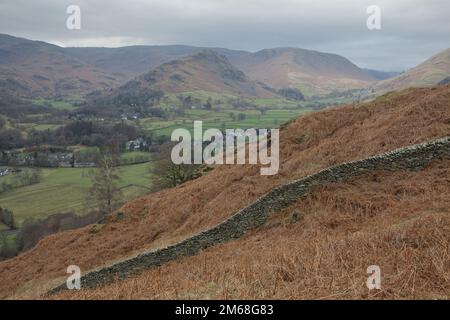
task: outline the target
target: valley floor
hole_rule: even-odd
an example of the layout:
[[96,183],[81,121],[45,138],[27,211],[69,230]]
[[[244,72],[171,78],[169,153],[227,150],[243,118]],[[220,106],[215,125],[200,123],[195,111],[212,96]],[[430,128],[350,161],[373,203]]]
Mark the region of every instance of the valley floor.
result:
[[[148,272],[140,277],[111,285],[103,290],[78,292],[79,298],[175,298],[179,297],[266,298],[367,298],[365,286],[366,268],[374,263],[381,267],[383,291],[376,298],[448,298],[449,286],[449,179],[449,160],[444,160],[420,172],[375,173],[341,185],[333,185],[316,191],[312,196],[283,212],[263,229],[239,240],[206,250],[197,256],[174,262]],[[67,266],[77,264],[85,271],[122,259],[145,250],[160,248],[177,242],[221,222],[275,187],[339,163],[365,158],[380,153],[450,135],[450,86],[404,92],[369,103],[346,106],[309,114],[284,126],[280,133],[280,170],[278,176],[262,177],[258,166],[220,166],[206,175],[172,189],[148,195],[130,202],[120,209],[122,220],[115,219],[116,212],[94,233],[91,226],[52,235],[40,241],[35,248],[0,264],[0,298],[41,298],[45,291],[65,280]]]
[[[92,184],[90,176],[93,170],[88,168],[53,168],[51,169],[42,169],[42,178],[39,183],[13,189],[0,194],[0,202],[2,206],[8,208],[14,212],[17,221],[20,226],[26,219],[34,218],[37,219],[43,219],[50,215],[59,213],[72,212],[79,214],[86,212],[86,199],[87,191]],[[147,193],[151,184],[150,169],[150,163],[130,165],[120,167],[119,173],[121,178],[119,185],[122,189],[125,199],[128,200]],[[0,182],[5,179],[10,177],[1,177]]]

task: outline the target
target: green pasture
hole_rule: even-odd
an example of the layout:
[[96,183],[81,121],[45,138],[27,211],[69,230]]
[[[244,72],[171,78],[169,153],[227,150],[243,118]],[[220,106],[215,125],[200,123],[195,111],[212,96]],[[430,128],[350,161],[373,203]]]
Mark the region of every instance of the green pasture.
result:
[[[90,176],[93,169],[83,168],[57,168],[55,169],[42,169],[42,180],[40,183],[11,190],[0,194],[0,206],[7,208],[13,211],[19,225],[27,218],[43,218],[53,214],[72,211],[79,214],[83,213],[86,210],[85,205],[86,193],[91,184]],[[148,193],[148,188],[151,184],[151,176],[149,170],[149,163],[135,165],[123,166],[119,168],[121,180],[118,186],[123,187],[124,199],[131,199],[143,194]],[[2,179],[8,179],[8,177],[0,177],[0,184]]]

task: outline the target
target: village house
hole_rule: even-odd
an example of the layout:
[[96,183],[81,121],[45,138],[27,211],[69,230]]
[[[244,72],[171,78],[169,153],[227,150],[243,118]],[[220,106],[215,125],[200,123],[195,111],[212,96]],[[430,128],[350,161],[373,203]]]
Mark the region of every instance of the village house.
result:
[[137,151],[146,149],[148,146],[148,144],[146,140],[140,137],[134,140],[131,140],[127,142],[126,141],[125,148],[128,151]]
[[19,165],[17,166],[33,165],[34,159],[32,155],[25,153],[17,151],[2,151],[0,155],[0,163],[7,165]]
[[13,171],[13,169],[9,168],[0,168],[0,177],[3,176],[5,176],[11,174]]

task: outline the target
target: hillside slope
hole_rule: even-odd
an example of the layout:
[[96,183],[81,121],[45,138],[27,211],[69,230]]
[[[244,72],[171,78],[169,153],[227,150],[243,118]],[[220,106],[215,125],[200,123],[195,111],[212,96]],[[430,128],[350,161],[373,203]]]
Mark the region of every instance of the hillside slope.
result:
[[362,158],[404,146],[415,144],[435,138],[446,136],[450,133],[450,110],[448,102],[450,97],[450,85],[435,88],[411,90],[383,97],[371,103],[332,109],[307,115],[296,120],[282,130],[280,140],[280,171],[277,176],[261,177],[258,166],[220,166],[207,175],[172,189],[149,195],[131,202],[120,209],[124,216],[124,220],[117,220],[113,217],[96,233],[90,232],[91,227],[57,234],[44,239],[33,249],[13,259],[0,263],[0,297],[36,297],[50,287],[60,283],[68,265],[77,264],[85,271],[147,249],[156,248],[179,241],[206,228],[217,224],[276,186],[338,163]]
[[[306,198],[275,214],[266,225],[237,240],[206,249],[196,256],[180,259],[121,282],[117,282],[96,289],[77,292],[64,292],[53,298],[62,299],[267,299],[450,299],[450,196],[450,158],[437,160],[424,170],[400,172],[384,171],[373,172],[347,182],[318,187]],[[370,292],[366,288],[367,267],[374,264],[380,266],[382,273],[382,290]]]
[[377,71],[360,69],[345,58],[337,55],[302,49],[292,48],[281,48],[265,49],[255,53],[221,48],[207,48],[176,45],[171,46],[135,46],[119,48],[67,48],[66,51],[85,62],[93,65],[107,72],[120,73],[129,77],[135,77],[147,70],[152,70],[165,63],[175,60],[179,60],[199,53],[204,50],[210,50],[225,57],[235,66],[243,71],[253,80],[260,81],[278,89],[289,87],[296,87],[302,89],[307,95],[328,93],[334,90],[342,91],[362,87],[379,79],[371,73],[390,78],[390,74]]
[[188,57],[166,63],[149,72],[142,75],[130,81],[113,91],[112,95],[119,97],[127,97],[131,95],[135,97],[144,96],[149,92],[154,92],[161,91],[165,93],[177,93],[202,91],[234,95],[242,97],[263,98],[271,98],[277,95],[266,89],[262,84],[252,81],[241,71],[232,65],[225,57],[211,50],[204,50],[204,51]]
[[27,97],[47,97],[76,95],[89,92],[94,88],[103,89],[120,84],[123,80],[122,76],[110,74],[67,54],[63,48],[43,42],[24,39],[0,34],[0,91],[15,95]]
[[354,89],[360,89],[365,87],[377,80],[366,71],[359,68],[344,57],[338,55],[302,49],[292,48],[277,48],[262,50],[258,52],[234,58],[230,60],[253,79],[266,83],[273,87],[278,88],[292,87],[297,88],[307,96],[321,95],[325,95],[335,91],[344,91]]
[[446,78],[450,76],[450,48],[437,54],[421,64],[393,78],[382,81],[373,86],[373,90],[378,94],[390,91],[394,91],[404,89],[410,87],[419,87],[432,86],[437,84]]
[[[131,46],[116,48],[75,47],[69,48],[65,48],[65,52],[77,58],[86,63],[94,66],[104,71],[112,74],[116,73],[124,75],[129,80],[153,69],[163,64],[174,60],[178,60],[198,53],[209,48],[180,45],[171,45],[149,46],[141,45],[143,46]],[[212,48],[210,49],[229,58],[237,57],[248,53],[244,51],[232,50],[218,48]]]

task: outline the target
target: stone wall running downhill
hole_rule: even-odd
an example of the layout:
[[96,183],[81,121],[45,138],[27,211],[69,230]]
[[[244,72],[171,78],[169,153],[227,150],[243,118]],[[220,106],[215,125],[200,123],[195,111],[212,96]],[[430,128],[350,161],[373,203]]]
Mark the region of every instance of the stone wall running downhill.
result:
[[[116,279],[122,279],[181,257],[196,255],[201,250],[211,246],[241,237],[248,231],[263,225],[267,220],[270,214],[286,207],[309,193],[313,186],[329,183],[341,182],[362,174],[376,170],[417,170],[423,168],[432,160],[450,155],[450,136],[421,144],[403,148],[364,159],[333,166],[306,177],[273,189],[250,205],[240,210],[228,219],[212,228],[203,231],[176,244],[158,250],[145,252],[108,266],[91,271],[82,276],[81,281],[82,288],[93,288],[107,283]],[[50,295],[67,288],[65,283],[49,291]]]

